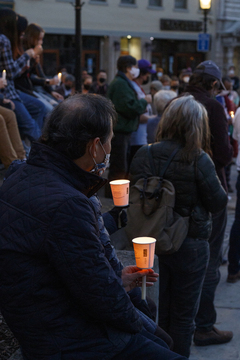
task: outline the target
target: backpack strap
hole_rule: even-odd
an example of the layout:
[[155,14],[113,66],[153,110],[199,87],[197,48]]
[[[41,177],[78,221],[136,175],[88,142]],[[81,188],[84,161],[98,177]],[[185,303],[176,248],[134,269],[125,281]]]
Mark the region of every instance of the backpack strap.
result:
[[156,170],[153,159],[152,152],[152,144],[151,144],[149,145],[148,146],[148,157],[151,169],[152,175],[155,176],[156,176]]
[[[171,154],[166,162],[162,168],[160,169],[159,176],[161,179],[163,178],[166,171],[174,157],[180,149],[181,147],[182,146],[178,145]],[[148,152],[149,153],[149,157],[151,157],[150,164],[152,169],[152,166],[153,166],[155,170],[155,168],[153,160],[153,155],[152,157],[153,152],[152,145],[149,145],[150,148]],[[154,173],[155,176],[156,172],[156,170]],[[151,165],[151,161],[152,163],[153,165]]]

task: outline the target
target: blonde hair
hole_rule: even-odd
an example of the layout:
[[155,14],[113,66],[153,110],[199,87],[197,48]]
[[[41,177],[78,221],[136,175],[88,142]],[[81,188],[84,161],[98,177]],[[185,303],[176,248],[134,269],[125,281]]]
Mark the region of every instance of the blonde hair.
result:
[[210,143],[210,131],[208,123],[208,117],[206,109],[202,104],[195,100],[192,95],[185,95],[172,100],[165,110],[158,125],[156,139],[157,141],[164,140],[173,140],[181,144],[183,148],[182,157],[183,161],[192,161],[201,148],[211,156]]

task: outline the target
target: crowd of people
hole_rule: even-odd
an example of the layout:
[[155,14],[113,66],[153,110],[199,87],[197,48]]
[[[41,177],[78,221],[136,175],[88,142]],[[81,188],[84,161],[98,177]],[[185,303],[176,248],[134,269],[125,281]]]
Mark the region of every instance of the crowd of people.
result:
[[[227,343],[232,339],[234,333],[217,329],[214,296],[220,277],[219,268],[223,261],[222,246],[226,226],[228,193],[232,191],[230,181],[232,159],[237,157],[237,168],[240,172],[240,120],[238,88],[240,83],[233,66],[224,78],[218,66],[211,60],[204,61],[194,69],[183,69],[179,77],[165,75],[162,69],[154,70],[148,60],[125,55],[118,58],[116,76],[109,85],[106,70],[100,69],[95,79],[83,68],[82,75],[82,94],[75,94],[75,77],[62,67],[60,81],[58,74],[49,78],[44,74],[40,60],[45,31],[38,24],[29,24],[26,18],[9,9],[0,9],[0,90],[0,160],[8,170],[3,184],[0,189],[0,309],[7,323],[19,342],[24,360],[83,359],[140,359],[183,360],[189,358],[192,339],[197,346]],[[123,267],[111,243],[110,235],[118,230],[120,209],[114,209],[102,215],[97,191],[105,185],[105,196],[111,197],[110,187],[102,174],[109,165],[108,180],[130,179],[133,186],[140,178],[153,176],[149,161],[148,144],[152,144],[153,163],[156,169],[162,168],[175,150],[175,155],[164,175],[174,186],[176,194],[175,210],[181,217],[189,217],[188,232],[179,250],[171,254],[159,255],[159,275],[150,269],[142,270],[133,265]],[[230,235],[228,261],[228,282],[233,283],[240,279],[240,175],[237,181],[237,200],[235,220]],[[141,300],[142,276],[147,276],[147,286],[159,286],[159,303],[155,304],[151,299]]]

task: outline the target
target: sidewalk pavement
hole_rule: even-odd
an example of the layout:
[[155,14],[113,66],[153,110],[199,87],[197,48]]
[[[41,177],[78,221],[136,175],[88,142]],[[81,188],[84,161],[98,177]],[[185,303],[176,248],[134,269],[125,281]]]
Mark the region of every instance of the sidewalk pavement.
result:
[[[190,360],[231,360],[240,358],[240,340],[239,342],[240,334],[240,281],[234,284],[226,283],[227,273],[227,265],[220,266],[221,275],[221,279],[216,291],[215,302],[217,313],[217,318],[216,327],[222,330],[231,330],[234,334],[233,338],[229,343],[220,345],[214,345],[202,347],[198,347],[193,344],[191,348],[191,353]],[[236,200],[236,192],[235,187],[237,176],[236,166],[233,164],[231,171],[231,185],[235,192],[230,194],[228,205],[228,218],[224,241],[223,252],[226,258],[227,257],[228,243],[231,227],[234,220],[234,215]],[[105,198],[104,193],[104,189],[100,189],[99,196],[103,206],[103,212],[108,211],[114,206],[112,199]],[[11,358],[11,360],[20,360],[19,353],[17,351]],[[0,184],[1,186],[3,175],[2,177],[0,172]]]

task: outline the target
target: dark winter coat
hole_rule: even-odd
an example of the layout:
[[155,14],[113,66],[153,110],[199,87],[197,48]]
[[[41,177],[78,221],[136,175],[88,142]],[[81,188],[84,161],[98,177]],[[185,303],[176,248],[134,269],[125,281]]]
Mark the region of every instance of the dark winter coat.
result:
[[0,190],[0,309],[9,326],[19,341],[27,358],[31,360],[40,359],[44,360],[55,359],[67,360],[92,359],[110,359],[124,348],[131,338],[131,334],[139,332],[143,324],[122,285],[120,277],[116,275],[105,255],[103,247],[99,240],[99,230],[97,214],[93,205],[89,199],[106,181],[93,174],[84,171],[69,159],[45,145],[34,143],[27,164],[22,166],[5,181]]
[[[170,164],[163,178],[171,181],[174,186],[176,194],[175,199],[175,211],[179,214],[184,217],[191,215],[188,236],[190,237],[208,240],[211,232],[211,215],[208,213],[214,213],[219,211],[225,207],[227,203],[227,196],[216,174],[214,164],[208,155],[203,150],[196,158],[194,162],[189,163],[181,161],[181,150],[179,150]],[[134,185],[140,178],[152,176],[151,169],[148,158],[148,151],[147,146],[143,146],[136,154],[131,164],[130,171],[130,175],[131,185]],[[163,141],[153,145],[153,157],[156,169],[160,169],[166,162],[178,144],[172,141]]]
[[211,148],[213,157],[213,161],[215,165],[217,174],[220,180],[223,187],[227,192],[226,178],[224,168],[226,166],[231,162],[233,154],[233,150],[229,140],[228,129],[228,122],[222,105],[216,100],[211,97],[208,91],[198,87],[189,85],[186,89],[186,93],[187,92],[194,96],[194,98],[204,105],[207,111],[209,120],[209,124],[211,133]]

